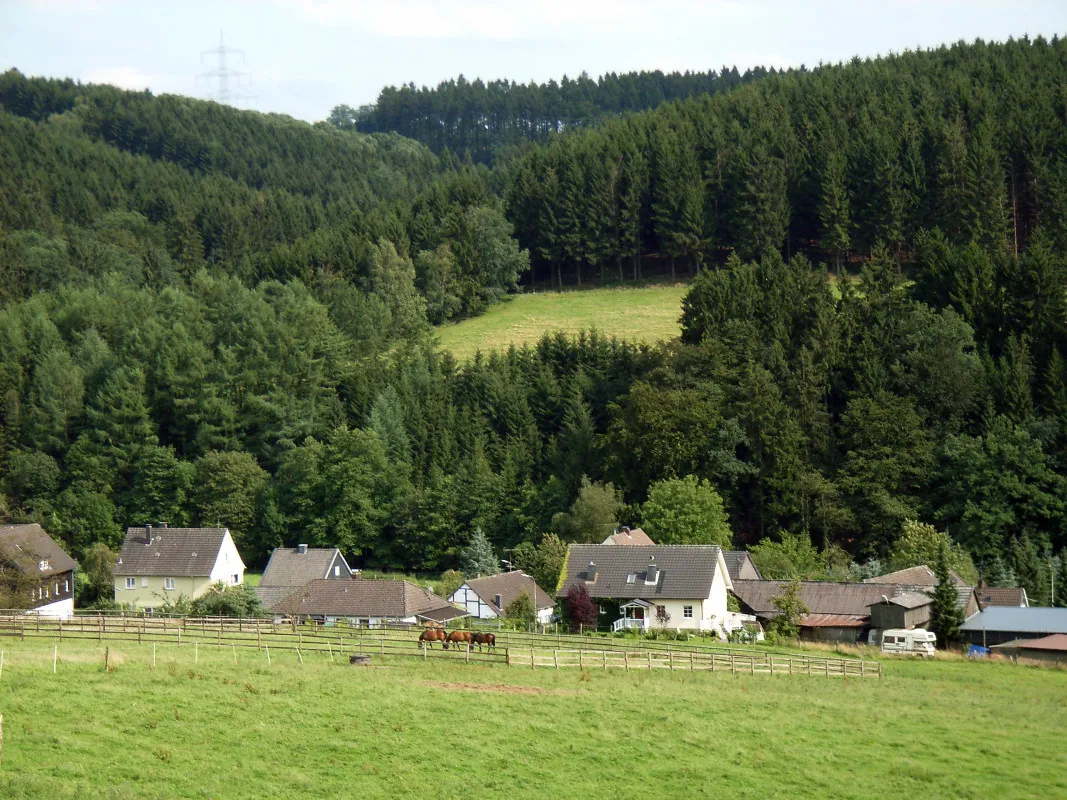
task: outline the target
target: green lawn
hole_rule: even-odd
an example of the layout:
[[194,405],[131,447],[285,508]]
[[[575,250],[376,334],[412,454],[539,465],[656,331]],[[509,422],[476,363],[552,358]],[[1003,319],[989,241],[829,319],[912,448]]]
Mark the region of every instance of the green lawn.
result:
[[355,668],[321,654],[274,653],[272,665],[255,649],[238,652],[201,645],[196,666],[190,646],[160,648],[157,669],[150,670],[151,648],[130,643],[112,647],[113,672],[102,672],[102,644],[64,641],[57,675],[51,673],[52,642],[2,638],[5,657],[0,687],[3,739],[0,798],[218,798],[303,797],[525,797],[958,798],[1067,797],[1067,671],[940,659],[931,663],[887,660],[882,681],[715,673],[543,670],[394,658],[372,668]]
[[488,351],[535,342],[546,332],[562,331],[571,334],[593,329],[602,334],[632,341],[653,342],[678,337],[680,330],[681,301],[687,287],[681,284],[623,288],[603,288],[575,291],[529,293],[517,295],[490,309],[482,316],[437,328],[441,347],[452,352],[460,361],[469,358],[479,350]]

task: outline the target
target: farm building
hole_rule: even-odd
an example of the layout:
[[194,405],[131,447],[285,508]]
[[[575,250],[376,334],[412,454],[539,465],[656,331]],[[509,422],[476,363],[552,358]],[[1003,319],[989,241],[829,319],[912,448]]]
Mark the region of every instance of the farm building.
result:
[[1020,587],[981,587],[976,588],[976,595],[980,608],[985,608],[993,606],[1020,607],[1024,608],[1029,606],[1028,598],[1025,589]]
[[39,524],[0,525],[0,596],[4,608],[26,609],[43,616],[67,619],[73,615],[74,572],[78,564]]
[[647,546],[655,544],[647,534],[640,528],[632,529],[628,527],[621,527],[602,542],[603,545],[642,546]]
[[[800,581],[800,596],[810,612],[800,619],[800,633],[802,638],[814,641],[827,641],[855,643],[870,625],[869,606],[887,592],[887,587],[857,583],[822,581]],[[789,585],[789,581],[739,580],[733,583],[733,592],[740,602],[743,611],[752,614],[765,623],[779,614],[772,601],[782,594]]]
[[997,653],[1011,657],[1020,663],[1027,663],[1041,665],[1067,665],[1067,634],[1054,634],[1038,639],[1017,639],[991,647]]
[[157,607],[181,597],[194,599],[204,594],[215,584],[237,585],[243,582],[245,565],[227,528],[172,528],[161,522],[155,529],[151,525],[128,529],[118,558],[113,569],[115,602],[151,613]]
[[532,577],[520,571],[513,571],[466,581],[448,598],[449,602],[466,609],[471,616],[480,619],[492,619],[504,616],[504,611],[511,602],[524,593],[530,597],[534,604],[539,622],[546,623],[550,621],[555,605],[553,598],[537,585]]
[[[933,587],[937,585],[938,579],[933,570],[928,565],[921,565],[900,570],[883,575],[865,579],[863,583],[874,584],[890,584]],[[950,579],[958,586],[967,584],[955,571],[950,570]]]
[[305,544],[300,544],[293,548],[276,548],[272,553],[259,584],[254,590],[265,608],[270,608],[293,592],[307,585],[310,581],[318,579],[333,580],[353,580],[352,571],[338,548],[310,548]]
[[965,621],[961,627],[961,637],[967,642],[988,647],[993,645],[1002,644],[1018,639],[1038,639],[1053,634],[1067,634],[1067,608],[990,606]]
[[871,628],[880,630],[893,629],[909,629],[926,625],[931,618],[933,599],[931,595],[922,592],[908,591],[890,597],[884,596],[869,606]]
[[274,605],[270,610],[298,620],[311,620],[332,626],[341,620],[347,624],[374,627],[384,624],[399,623],[413,624],[426,621],[443,622],[468,615],[431,592],[407,581],[389,580],[340,580],[316,579]]
[[621,547],[610,545],[576,545],[569,546],[565,579],[557,596],[563,597],[572,586],[584,586],[598,606],[612,629],[663,627],[725,632],[728,625],[727,592],[732,586],[721,548],[708,545],[654,545],[639,547]]
[[732,580],[761,580],[762,576],[747,551],[724,551],[723,553],[728,572]]

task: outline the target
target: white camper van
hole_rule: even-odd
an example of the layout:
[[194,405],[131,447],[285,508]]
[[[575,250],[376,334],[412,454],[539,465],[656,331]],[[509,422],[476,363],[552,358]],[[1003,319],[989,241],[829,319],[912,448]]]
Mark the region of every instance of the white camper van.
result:
[[918,629],[886,629],[881,636],[881,648],[882,652],[912,654],[924,657],[928,656],[932,657],[935,652],[936,635],[932,632],[920,628]]

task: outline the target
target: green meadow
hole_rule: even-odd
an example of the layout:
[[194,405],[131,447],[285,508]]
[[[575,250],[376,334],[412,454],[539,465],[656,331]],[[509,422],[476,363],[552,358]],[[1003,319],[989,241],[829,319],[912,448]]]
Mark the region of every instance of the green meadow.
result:
[[614,287],[556,292],[523,293],[492,307],[484,315],[436,329],[441,348],[452,352],[457,359],[466,360],[479,351],[502,350],[513,344],[519,346],[539,340],[543,334],[559,331],[572,334],[595,329],[598,333],[630,341],[652,343],[676,337],[680,334],[681,301],[686,289],[683,284],[643,286],[635,288]]
[[3,731],[0,798],[18,798],[509,797],[966,798],[1067,797],[1067,671],[940,659],[931,663],[886,660],[884,678],[842,681],[816,677],[674,672],[539,670],[392,657],[358,668],[323,654],[274,653],[269,666],[264,652],[227,649],[201,645],[197,657],[188,645],[160,647],[154,670],[150,645],[111,646],[111,672],[103,672],[104,643],[63,641],[56,674],[52,673],[52,641],[2,638],[5,659],[0,684]]

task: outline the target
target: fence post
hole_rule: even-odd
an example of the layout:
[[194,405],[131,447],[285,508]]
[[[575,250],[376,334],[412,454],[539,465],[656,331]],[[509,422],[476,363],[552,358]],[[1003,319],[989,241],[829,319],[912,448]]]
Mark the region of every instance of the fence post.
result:
[[109,673],[109,646],[105,648],[105,673]]
[[257,637],[257,649],[262,649],[261,633],[261,629],[258,622],[256,627]]
[[730,667],[731,673],[736,673],[735,662],[735,655],[731,650],[730,657]]
[[579,648],[579,665],[580,671],[584,671],[583,655],[584,651]]
[[268,645],[265,649],[266,655],[268,662],[268,666],[269,664],[270,666],[271,662],[269,651],[269,647]]
[[668,648],[668,653],[669,667],[670,671],[674,671],[673,660],[673,655],[672,651]]
[[824,659],[824,663],[825,677],[829,678],[830,675],[829,670],[829,661]]
[[299,662],[303,666],[303,662],[301,650],[298,647],[297,651]]
[[194,641],[194,665],[198,665],[198,642]]
[[773,658],[768,656],[767,662],[769,666],[770,675],[773,677],[774,673],[774,667]]
[[861,677],[865,677],[865,664],[862,660],[860,663],[860,673]]
[[628,658],[628,651],[624,650],[623,652],[624,658],[624,667],[627,672],[629,671]]
[[534,650],[531,646],[530,650],[531,662],[531,668],[534,669],[536,665],[535,662],[535,657]]
[[554,649],[553,652],[553,657],[554,667],[557,671],[559,669],[558,660],[558,650]]
[[602,650],[602,667],[605,671],[607,669],[606,658],[606,650]]
[[648,649],[647,654],[648,668],[651,673],[653,667],[652,662],[652,651]]
[[469,664],[470,648],[470,642],[466,643],[465,659],[465,663]]
[[510,657],[510,648],[505,648],[505,654],[506,666],[510,667],[511,666]]

